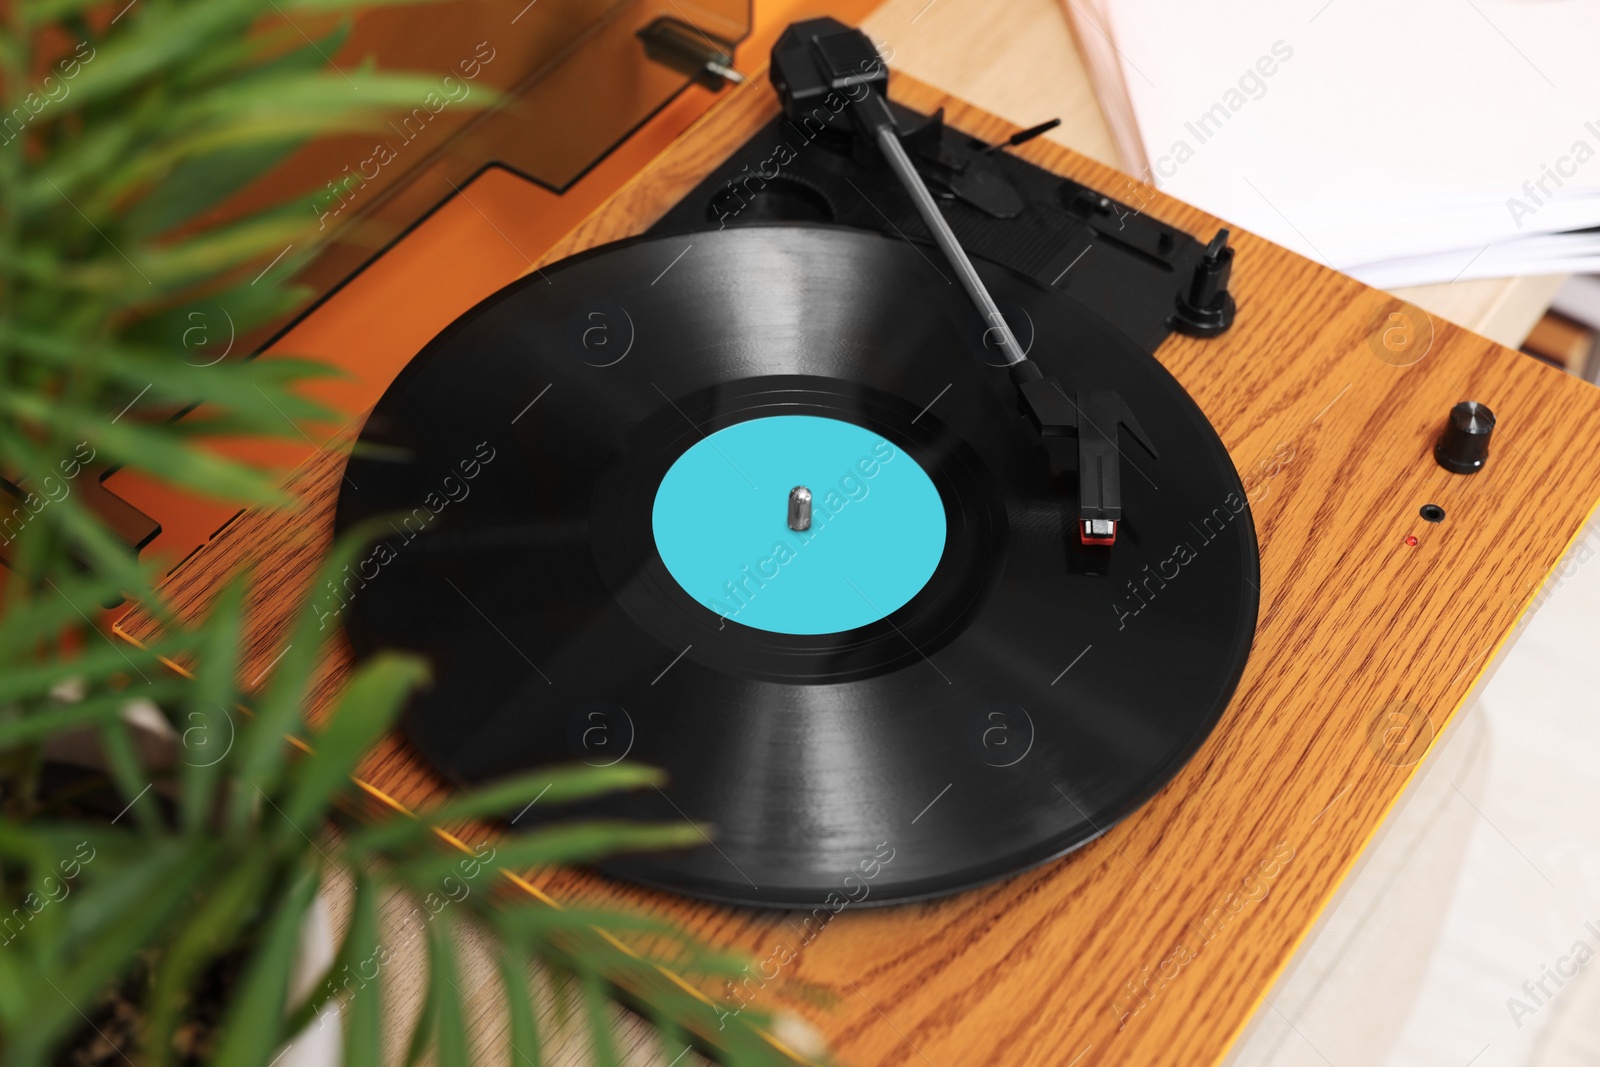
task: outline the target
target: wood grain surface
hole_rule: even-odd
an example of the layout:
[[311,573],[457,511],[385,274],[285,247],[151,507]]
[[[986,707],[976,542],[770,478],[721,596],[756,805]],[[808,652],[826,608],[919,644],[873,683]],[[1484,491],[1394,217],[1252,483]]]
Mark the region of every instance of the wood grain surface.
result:
[[[535,871],[528,880],[555,900],[621,904],[668,916],[713,941],[766,961],[742,994],[758,1008],[797,1013],[824,1034],[837,1060],[857,1065],[1192,1065],[1217,1063],[1254,1010],[1269,1010],[1273,981],[1477,678],[1600,497],[1600,391],[1257,238],[1235,231],[1238,324],[1219,340],[1170,339],[1157,353],[1216,425],[1248,487],[1262,550],[1261,617],[1253,653],[1233,703],[1192,761],[1143,809],[1070,857],[989,887],[928,904],[814,916],[701,905],[574,871]],[[181,618],[198,619],[221,582],[247,564],[256,567],[247,679],[271,665],[329,533],[342,461],[336,448],[313,459],[289,483],[298,507],[245,513],[171,576],[163,591]],[[777,110],[761,77],[735,92],[546,256],[545,262],[642,230]],[[1203,237],[1218,221],[1058,146],[1035,140],[1019,153]],[[1451,476],[1432,462],[1430,447],[1450,406],[1467,398],[1487,403],[1500,417],[1490,464],[1473,477]],[[388,740],[367,759],[360,777],[408,808],[427,807],[445,788],[399,739]],[[944,106],[953,125],[988,140],[1010,134],[1014,127],[901,75],[893,95],[923,112]],[[336,642],[325,661],[313,717],[350,666],[347,651]],[[1383,342],[1410,320],[1409,352],[1427,354],[1403,367]],[[157,624],[137,608],[119,626],[131,640],[150,641]],[[1426,502],[1447,510],[1436,526],[1417,517]],[[462,829],[472,841],[493,830]]]

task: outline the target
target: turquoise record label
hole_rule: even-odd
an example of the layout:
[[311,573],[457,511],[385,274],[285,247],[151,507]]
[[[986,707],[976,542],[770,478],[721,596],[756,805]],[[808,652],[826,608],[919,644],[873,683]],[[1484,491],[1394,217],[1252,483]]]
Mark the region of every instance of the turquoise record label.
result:
[[[844,420],[790,414],[744,421],[706,436],[677,459],[658,486],[651,518],[657,550],[671,575],[692,598],[731,621],[771,632],[806,635],[843,632],[878,621],[903,606],[921,590],[938,566],[946,543],[946,516],[941,496],[924,469],[909,455],[875,433]],[[794,531],[787,522],[790,492],[804,486],[812,496],[812,522],[808,530]]]

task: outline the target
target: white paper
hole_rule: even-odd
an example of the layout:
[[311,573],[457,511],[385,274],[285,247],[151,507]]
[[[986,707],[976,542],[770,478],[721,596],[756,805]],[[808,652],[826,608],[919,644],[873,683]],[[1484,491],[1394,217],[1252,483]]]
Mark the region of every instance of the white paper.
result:
[[1537,242],[1538,236],[1600,225],[1600,0],[1166,0],[1065,0],[1086,48],[1099,31],[1085,25],[1094,15],[1104,30],[1100,51],[1115,53],[1119,63],[1090,64],[1099,89],[1128,103],[1107,109],[1110,120],[1134,124],[1149,179],[1169,193],[1318,260],[1360,276],[1448,282],[1466,264],[1465,277],[1489,276],[1481,272],[1542,273],[1593,261],[1592,238]]

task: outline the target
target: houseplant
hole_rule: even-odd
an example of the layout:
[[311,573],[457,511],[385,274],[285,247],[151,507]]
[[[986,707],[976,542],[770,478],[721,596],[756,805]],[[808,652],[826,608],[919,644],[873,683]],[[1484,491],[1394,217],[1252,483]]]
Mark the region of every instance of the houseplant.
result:
[[[394,1022],[385,1018],[376,913],[380,894],[408,894],[427,908],[428,994],[420,1020],[402,1027],[405,1061],[468,1062],[466,1021],[455,985],[452,929],[468,920],[488,927],[500,957],[513,1063],[540,1062],[526,967],[530,960],[569,977],[592,1024],[595,1058],[611,1060],[602,1005],[624,992],[672,1037],[713,1030],[730,1061],[765,1062],[779,1057],[747,1011],[721,1030],[715,1006],[690,987],[736,973],[739,966],[640,916],[578,913],[499,891],[501,870],[583,859],[618,849],[679,845],[699,836],[693,827],[561,822],[469,855],[441,846],[431,824],[490,815],[542,795],[541,804],[654,782],[653,772],[635,767],[549,769],[456,798],[431,816],[353,823],[340,814],[357,801],[349,772],[426,671],[406,656],[379,655],[354,674],[327,725],[305,735],[299,720],[318,645],[312,610],[263,691],[245,696],[238,683],[243,586],[225,592],[201,626],[143,650],[113,640],[93,621],[98,606],[129,596],[150,601],[154,575],[123,548],[79,491],[100,466],[131,467],[192,491],[250,504],[276,498],[270,477],[196,446],[197,435],[298,435],[300,422],[328,416],[296,390],[320,368],[291,358],[201,365],[184,358],[184,334],[197,307],[222,305],[241,332],[281,316],[306,298],[287,282],[299,257],[261,269],[285,245],[308,250],[317,218],[301,198],[227,216],[214,210],[311,136],[369,126],[428,90],[428,77],[361,69],[359,95],[328,64],[345,31],[310,40],[296,20],[343,11],[346,0],[116,0],[16,0],[0,10],[0,493],[0,546],[8,561],[0,613],[0,1061],[24,1065],[81,1059],[103,1040],[119,1062],[267,1064],[335,1002],[343,1007],[347,1063],[376,1063]],[[331,870],[356,879],[352,919],[325,977],[300,997],[287,992],[304,917]],[[63,779],[46,757],[55,742],[89,735],[105,773]],[[139,747],[135,709],[164,721],[180,742],[166,765]],[[482,887],[435,911],[428,901],[445,885]],[[360,530],[331,554],[330,573],[347,564],[360,547]],[[191,678],[166,668],[174,660],[196,664]],[[193,404],[198,415],[178,421],[163,417]]]

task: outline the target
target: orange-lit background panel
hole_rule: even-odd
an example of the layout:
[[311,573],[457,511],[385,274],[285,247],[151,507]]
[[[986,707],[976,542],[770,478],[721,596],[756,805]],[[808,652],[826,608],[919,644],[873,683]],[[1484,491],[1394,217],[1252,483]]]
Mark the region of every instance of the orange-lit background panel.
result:
[[[429,340],[468,309],[518,277],[559,234],[545,234],[535,220],[551,215],[543,201],[561,199],[511,172],[492,166],[442,205],[278,339],[259,358],[287,355],[313,359],[337,369],[340,377],[316,380],[303,390],[340,415],[338,422],[301,426],[303,434],[272,440],[211,439],[204,446],[283,474],[301,464],[371,407],[398,373]],[[162,523],[162,533],[145,552],[173,565],[206,539],[238,509],[229,503],[198,498],[135,472],[121,472],[106,482],[110,490]]]

